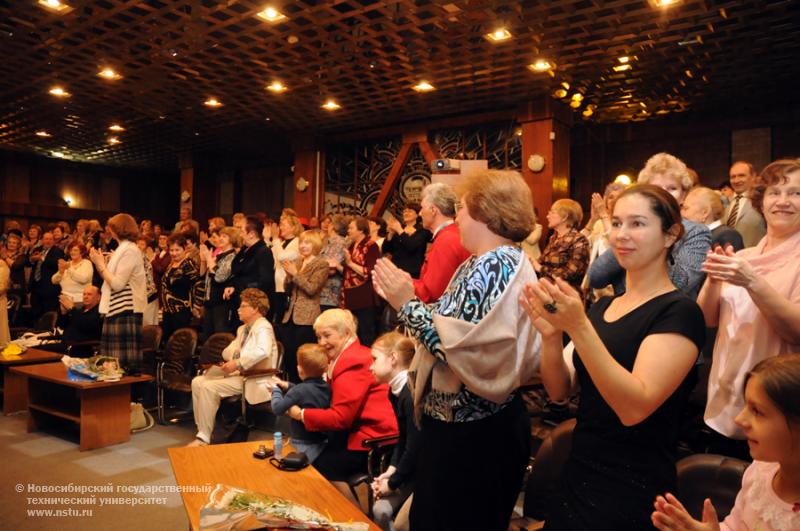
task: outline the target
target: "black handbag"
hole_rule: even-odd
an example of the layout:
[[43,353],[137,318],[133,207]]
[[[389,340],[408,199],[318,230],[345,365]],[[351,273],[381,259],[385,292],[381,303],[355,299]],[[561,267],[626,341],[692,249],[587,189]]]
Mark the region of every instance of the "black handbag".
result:
[[281,470],[288,471],[298,471],[306,468],[309,464],[306,454],[302,452],[291,452],[280,460],[273,457],[268,461],[275,467]]

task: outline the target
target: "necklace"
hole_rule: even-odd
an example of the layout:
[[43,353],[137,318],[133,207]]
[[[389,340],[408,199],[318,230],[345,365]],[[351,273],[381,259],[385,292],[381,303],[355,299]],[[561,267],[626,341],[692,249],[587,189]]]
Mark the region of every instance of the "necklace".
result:
[[665,293],[669,290],[675,289],[670,285],[669,287],[665,286],[660,286],[654,290],[649,291],[644,295],[637,298],[632,303],[627,301],[621,301],[621,298],[628,294],[626,293],[616,299],[618,303],[614,313],[619,313],[620,316],[625,315],[643,303],[658,295],[660,295],[662,291]]

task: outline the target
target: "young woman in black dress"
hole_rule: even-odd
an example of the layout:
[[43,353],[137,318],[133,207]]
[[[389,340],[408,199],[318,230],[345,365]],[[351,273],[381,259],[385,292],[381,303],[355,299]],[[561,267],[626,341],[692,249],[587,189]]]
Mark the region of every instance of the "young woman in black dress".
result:
[[[580,401],[572,448],[544,529],[554,530],[637,530],[650,528],[653,494],[676,487],[675,465],[678,428],[690,389],[688,377],[704,341],[704,320],[697,304],[677,291],[668,276],[667,261],[671,249],[683,234],[679,205],[666,191],[651,185],[635,185],[621,194],[614,207],[610,243],[617,258],[626,271],[627,291],[619,296],[602,298],[585,314],[581,296],[562,279],[528,284],[522,302],[543,338],[541,369],[542,380],[552,400],[567,398],[575,382],[580,385]],[[570,335],[575,346],[573,375],[562,353],[562,332]]]

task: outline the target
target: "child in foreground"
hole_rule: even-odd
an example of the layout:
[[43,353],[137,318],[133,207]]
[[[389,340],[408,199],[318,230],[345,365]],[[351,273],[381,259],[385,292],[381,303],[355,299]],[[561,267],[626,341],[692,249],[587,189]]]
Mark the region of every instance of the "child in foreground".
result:
[[785,531],[800,530],[800,399],[800,355],[793,354],[769,358],[756,365],[745,380],[745,407],[735,419],[746,435],[753,462],[743,475],[742,486],[730,515],[720,524],[715,510],[709,498],[704,501],[702,522],[695,520],[672,494],[657,497],[655,504],[656,511],[652,515],[653,525],[663,531]]
[[389,384],[391,392],[389,398],[397,418],[400,435],[387,470],[373,481],[372,490],[377,500],[373,507],[373,518],[384,531],[393,531],[393,517],[413,490],[413,478],[419,440],[419,432],[414,421],[414,413],[413,398],[407,380],[408,369],[414,356],[415,346],[411,339],[397,332],[390,332],[379,337],[372,346],[371,353],[373,361],[370,369],[378,382]]
[[[268,384],[271,389],[271,407],[275,415],[284,415],[290,407],[296,405],[302,408],[329,408],[331,397],[330,387],[323,378],[328,365],[328,358],[324,350],[317,344],[309,343],[301,346],[297,352],[298,363],[297,368],[302,383],[294,384],[277,379]],[[303,423],[292,419],[291,428],[291,443],[294,448],[306,454],[311,464],[325,448],[326,438],[324,432],[310,432],[306,430]]]

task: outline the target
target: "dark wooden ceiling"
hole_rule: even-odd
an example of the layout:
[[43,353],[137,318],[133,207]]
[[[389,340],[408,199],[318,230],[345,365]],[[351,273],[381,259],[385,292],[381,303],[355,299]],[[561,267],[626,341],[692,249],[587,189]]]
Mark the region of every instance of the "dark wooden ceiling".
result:
[[[311,0],[262,2],[250,0],[66,0],[74,9],[64,16],[51,13],[32,0],[0,1],[0,146],[48,154],[59,150],[74,160],[133,166],[175,166],[179,152],[257,151],[263,146],[301,130],[329,135],[435,117],[511,108],[530,98],[553,94],[565,82],[570,85],[565,103],[577,89],[585,98],[574,111],[578,120],[591,107],[590,121],[613,122],[653,119],[679,112],[729,108],[730,112],[793,101],[800,73],[800,2],[791,0],[705,1],[682,0],[667,9],[654,6],[655,0],[563,0],[559,1],[473,0]],[[254,16],[270,4],[288,16],[283,22],[268,23]],[[539,57],[557,63],[553,73],[533,73],[525,67]],[[482,36],[502,26],[513,34],[509,41],[491,44]],[[116,69],[124,78],[109,82],[96,75],[105,65]],[[424,78],[438,90],[419,94],[410,88]],[[73,95],[62,100],[47,93],[50,87],[59,84]],[[622,73],[612,70],[622,55],[631,57],[631,69]],[[289,88],[280,95],[264,90],[275,79]],[[333,113],[319,108],[331,96],[343,107]],[[212,95],[225,105],[214,110],[202,103]],[[127,129],[115,135],[106,128],[116,121]],[[122,141],[115,146],[106,141],[112,133]],[[53,136],[42,138],[34,133],[44,129]]]

